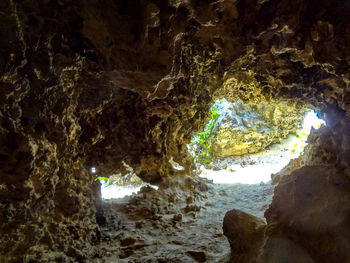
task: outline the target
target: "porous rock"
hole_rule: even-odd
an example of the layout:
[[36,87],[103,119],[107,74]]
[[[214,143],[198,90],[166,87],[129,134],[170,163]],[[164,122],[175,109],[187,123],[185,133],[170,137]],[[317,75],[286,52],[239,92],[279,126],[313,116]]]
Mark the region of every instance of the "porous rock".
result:
[[[336,179],[335,183],[326,183],[321,175],[323,192],[344,193],[344,199],[349,191],[346,183],[349,173],[349,137],[346,133],[350,108],[350,29],[349,25],[350,7],[348,1],[313,0],[221,1],[98,1],[2,0],[0,4],[0,163],[0,261],[15,262],[89,262],[102,253],[96,250],[100,229],[96,219],[99,194],[93,191],[95,175],[88,171],[94,165],[101,177],[122,171],[123,161],[132,167],[138,176],[149,183],[164,184],[169,179],[191,174],[193,162],[186,145],[194,134],[204,127],[210,116],[209,108],[212,100],[223,95],[252,102],[291,99],[312,105],[322,113],[328,122],[337,119],[334,126],[327,131],[319,142],[315,139],[305,154],[308,165],[326,163],[328,177]],[[277,191],[277,195],[267,215],[269,228],[276,227],[279,237],[301,249],[315,262],[346,262],[349,242],[345,235],[349,223],[345,219],[335,226],[325,224],[317,213],[313,213],[317,227],[327,227],[330,236],[305,227],[295,230],[288,226],[305,226],[293,209],[289,219],[279,215]],[[300,192],[301,184],[295,184],[292,190],[279,190],[287,197]],[[344,204],[337,193],[332,206],[338,208]],[[185,169],[178,171],[169,162],[171,158]],[[244,80],[254,78],[255,85],[244,85]],[[312,176],[310,184],[319,182],[316,176]]]
[[255,153],[263,150],[268,146],[274,143],[279,143],[291,133],[296,133],[301,127],[302,121],[307,107],[293,104],[289,105],[285,103],[274,103],[270,104],[264,103],[258,103],[253,106],[245,104],[238,100],[237,102],[225,108],[225,112],[221,114],[216,121],[212,129],[210,139],[212,149],[210,149],[213,156],[218,157],[225,157]]
[[350,177],[339,170],[322,165],[315,166],[305,166],[291,173],[290,175],[283,177],[276,189],[273,201],[270,207],[265,214],[268,223],[267,240],[264,249],[264,253],[261,259],[264,262],[345,262],[350,260],[350,241],[349,237],[350,229],[349,225],[350,199],[350,194],[348,190],[350,186]]

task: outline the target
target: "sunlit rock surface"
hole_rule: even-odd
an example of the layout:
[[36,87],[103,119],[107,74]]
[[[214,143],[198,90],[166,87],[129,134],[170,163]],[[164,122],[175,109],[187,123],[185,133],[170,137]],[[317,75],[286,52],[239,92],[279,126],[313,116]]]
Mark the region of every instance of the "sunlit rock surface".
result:
[[274,104],[257,104],[252,107],[239,101],[233,104],[228,104],[222,111],[211,131],[213,138],[211,138],[212,152],[213,156],[218,157],[224,157],[254,153],[261,151],[271,144],[275,143],[279,143],[291,133],[296,133],[301,127],[302,120],[306,111],[305,107],[299,106],[299,108],[294,105],[286,105],[286,103]]

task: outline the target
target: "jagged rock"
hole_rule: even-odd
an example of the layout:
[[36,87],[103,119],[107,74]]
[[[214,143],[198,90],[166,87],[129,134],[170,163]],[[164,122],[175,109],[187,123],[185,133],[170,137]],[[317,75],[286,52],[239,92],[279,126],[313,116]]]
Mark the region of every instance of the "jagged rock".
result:
[[279,174],[279,180],[272,203],[265,214],[268,224],[267,240],[261,262],[346,262],[350,260],[349,217],[350,208],[349,204],[350,196],[350,165],[349,150],[350,126],[349,117],[342,117],[341,113],[336,114],[332,113],[327,126],[317,131],[313,131],[309,138],[309,144],[305,150],[305,154],[300,157],[298,161],[299,165],[295,166],[291,165]]
[[[325,115],[328,123],[335,117],[339,118],[338,126],[324,133],[321,141],[315,140],[305,152],[305,160],[308,165],[325,161],[327,168],[336,167],[337,173],[328,172],[338,180],[336,184],[323,183],[323,192],[342,193],[346,196],[349,191],[345,181],[349,173],[349,137],[345,134],[348,129],[350,104],[350,29],[349,25],[350,9],[348,1],[263,0],[177,1],[67,1],[1,0],[0,6],[0,262],[92,262],[97,255],[105,255],[95,245],[98,240],[99,227],[96,221],[99,194],[94,191],[94,175],[89,172],[90,167],[96,166],[99,176],[109,176],[122,170],[124,160],[142,180],[170,187],[169,178],[181,178],[193,170],[194,162],[186,147],[193,135],[203,128],[210,115],[209,108],[213,99],[223,94],[234,101],[238,98],[248,102],[276,102],[291,99],[312,105]],[[317,262],[347,262],[346,252],[333,250],[333,242],[339,248],[348,246],[345,224],[338,232],[331,228],[331,238],[299,228],[297,237],[289,240],[305,250]],[[296,189],[280,190],[287,198],[302,189],[302,184],[295,184]],[[159,209],[156,204],[139,212],[151,216]],[[196,184],[184,181],[183,189],[194,189]],[[272,208],[267,215],[270,221],[279,213]],[[185,168],[179,172],[168,160],[172,160]],[[289,237],[288,228],[281,227],[280,235]],[[333,199],[336,208],[343,204],[343,198]],[[245,91],[245,80],[254,82]],[[292,225],[293,213],[284,225]],[[313,208],[305,207],[306,216]],[[281,226],[282,222],[274,221],[275,226]],[[132,249],[123,253],[126,257]]]
[[212,147],[211,151],[214,157],[226,157],[251,153],[255,153],[263,150],[272,143],[278,143],[290,133],[295,133],[300,129],[302,121],[306,108],[295,105],[286,105],[286,103],[270,104],[260,103],[253,106],[247,105],[238,100],[236,103],[227,105],[217,120],[212,130],[212,134],[214,137],[210,139]]
[[265,214],[268,224],[267,241],[264,247],[264,253],[260,262],[327,262],[331,263],[340,262],[346,262],[350,260],[350,229],[349,225],[350,199],[350,193],[348,190],[350,186],[350,177],[340,170],[322,165],[316,166],[306,166],[294,171],[289,175],[282,178],[280,183],[276,188],[272,204]]
[[229,242],[231,247],[231,258],[232,262],[246,263],[253,262],[257,257],[261,246],[264,240],[264,234],[266,226],[265,222],[260,219],[256,217],[241,211],[233,209],[226,213],[223,222],[223,231]]
[[133,168],[128,165],[124,162],[123,163],[124,167],[126,171],[126,173],[124,174],[120,173],[109,176],[108,181],[108,185],[128,186],[138,186],[143,184],[143,182],[134,172]]

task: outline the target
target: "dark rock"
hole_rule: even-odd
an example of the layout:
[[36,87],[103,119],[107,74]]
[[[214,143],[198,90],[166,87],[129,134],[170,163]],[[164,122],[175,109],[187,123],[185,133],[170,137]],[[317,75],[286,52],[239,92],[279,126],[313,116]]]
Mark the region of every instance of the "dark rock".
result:
[[136,241],[136,239],[132,237],[126,237],[120,240],[120,245],[123,246],[129,246],[135,243]]
[[265,214],[268,224],[268,238],[264,250],[262,262],[325,262],[331,263],[350,261],[350,229],[349,225],[350,201],[350,193],[348,190],[350,186],[350,177],[346,177],[341,171],[323,166],[305,166],[284,177],[276,188],[272,204]]
[[196,262],[206,262],[207,260],[207,255],[205,251],[187,251],[186,253],[192,257]]
[[253,262],[257,258],[260,248],[263,243],[264,239],[264,233],[266,228],[266,224],[260,219],[256,217],[241,211],[233,209],[227,212],[225,215],[223,222],[223,231],[229,242],[231,247],[231,256],[232,262],[240,262],[244,263]]

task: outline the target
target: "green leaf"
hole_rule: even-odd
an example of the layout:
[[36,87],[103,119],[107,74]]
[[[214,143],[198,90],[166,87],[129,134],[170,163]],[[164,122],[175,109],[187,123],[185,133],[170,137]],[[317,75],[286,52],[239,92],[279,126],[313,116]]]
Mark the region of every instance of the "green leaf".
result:
[[108,177],[98,177],[94,180],[96,181],[99,180],[100,181],[104,181],[106,184],[108,181]]

